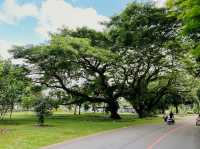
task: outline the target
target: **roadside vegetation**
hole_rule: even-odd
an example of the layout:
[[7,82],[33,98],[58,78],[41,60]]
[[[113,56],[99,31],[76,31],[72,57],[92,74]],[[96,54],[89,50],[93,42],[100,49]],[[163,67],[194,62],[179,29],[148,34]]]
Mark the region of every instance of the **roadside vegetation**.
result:
[[65,112],[56,113],[52,116],[48,117],[46,120],[47,125],[43,127],[39,127],[35,122],[37,119],[33,113],[29,112],[23,112],[18,113],[14,113],[13,118],[4,120],[0,122],[0,149],[14,149],[18,148],[23,149],[37,149],[44,146],[52,144],[61,142],[66,140],[84,136],[104,131],[125,127],[150,123],[154,124],[159,123],[163,120],[159,117],[152,117],[143,119],[139,119],[135,116],[134,118],[132,115],[122,115],[122,120],[113,121],[109,117],[104,114],[90,114],[76,115],[64,113]]

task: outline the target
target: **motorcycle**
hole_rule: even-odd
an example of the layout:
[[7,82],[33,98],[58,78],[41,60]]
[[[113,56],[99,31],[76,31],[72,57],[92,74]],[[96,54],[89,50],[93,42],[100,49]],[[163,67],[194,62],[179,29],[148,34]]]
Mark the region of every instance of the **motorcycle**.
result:
[[169,118],[171,117],[167,118],[166,123],[169,125],[173,125],[175,122],[174,118]]

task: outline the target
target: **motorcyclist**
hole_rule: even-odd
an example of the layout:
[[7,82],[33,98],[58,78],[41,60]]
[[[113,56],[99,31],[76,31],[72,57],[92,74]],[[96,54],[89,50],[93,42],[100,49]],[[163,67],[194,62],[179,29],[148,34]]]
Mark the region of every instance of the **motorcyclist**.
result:
[[171,111],[167,119],[167,121],[170,120],[172,120],[173,123],[175,123],[174,115],[172,111]]
[[172,111],[171,111],[169,115],[170,118],[173,119],[174,119],[174,115]]

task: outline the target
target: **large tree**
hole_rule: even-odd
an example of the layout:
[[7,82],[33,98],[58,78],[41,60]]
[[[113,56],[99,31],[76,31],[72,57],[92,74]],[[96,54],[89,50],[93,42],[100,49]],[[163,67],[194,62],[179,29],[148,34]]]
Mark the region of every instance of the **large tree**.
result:
[[[98,41],[94,38],[90,37],[87,38],[87,34],[84,34],[85,37],[80,37],[80,33],[78,33],[81,30],[77,30],[76,34],[66,33],[66,30],[61,33],[63,34],[53,35],[49,43],[45,45],[42,45],[30,47],[17,47],[14,51],[14,56],[17,58],[24,58],[28,68],[31,63],[31,72],[34,77],[33,78],[34,82],[39,83],[45,85],[50,88],[58,90],[62,90],[66,92],[66,94],[72,95],[73,97],[77,97],[74,103],[78,103],[82,102],[87,101],[94,103],[99,103],[103,102],[108,104],[111,113],[111,117],[116,119],[120,118],[117,112],[119,106],[117,100],[119,96],[116,84],[114,83],[110,83],[110,71],[112,68],[111,66],[116,62],[117,56],[115,53],[106,49],[102,46],[94,43],[94,41]],[[101,34],[91,30],[81,29],[92,33],[89,35],[100,35],[99,41],[104,42],[103,36]]]
[[123,96],[129,101],[130,101],[134,108],[136,110],[140,117],[142,117],[150,113],[155,106],[161,100],[164,95],[168,93],[168,89],[174,82],[176,77],[174,74],[178,71],[179,63],[180,58],[182,53],[184,53],[183,48],[181,47],[177,38],[177,29],[179,26],[179,21],[173,16],[169,16],[167,9],[160,9],[152,6],[146,5],[138,5],[133,3],[128,6],[122,13],[112,18],[111,22],[108,24],[109,28],[109,32],[110,38],[113,43],[113,50],[119,51],[122,55],[121,63],[117,68],[123,68],[125,73],[126,79],[126,89]]
[[117,113],[119,106],[118,101],[119,97],[124,97],[131,103],[138,113],[141,118],[148,112],[159,102],[162,96],[166,94],[168,88],[174,82],[175,74],[178,69],[180,56],[183,52],[178,40],[176,39],[178,22],[176,17],[168,17],[168,13],[166,9],[153,8],[153,6],[139,5],[132,3],[122,13],[112,18],[108,24],[105,32],[98,32],[85,28],[75,29],[77,30],[62,29],[59,34],[53,34],[49,42],[45,44],[34,46],[16,47],[13,51],[15,58],[23,58],[31,72],[33,81],[46,86],[58,92],[65,92],[63,99],[71,96],[73,100],[65,100],[65,104],[89,102],[94,103],[106,103],[111,114],[111,117],[116,119],[121,117]]

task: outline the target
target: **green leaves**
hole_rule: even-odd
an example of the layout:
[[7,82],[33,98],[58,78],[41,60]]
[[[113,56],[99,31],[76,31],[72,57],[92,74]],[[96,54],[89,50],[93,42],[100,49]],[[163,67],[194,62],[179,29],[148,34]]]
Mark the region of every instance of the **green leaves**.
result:
[[66,55],[73,56],[73,55],[77,58],[79,58],[83,56],[86,57],[92,57],[101,61],[106,61],[111,60],[112,56],[114,59],[115,55],[115,54],[110,51],[103,48],[98,47],[94,46],[96,47],[91,46],[91,42],[90,39],[86,38],[80,38],[67,36],[65,37],[57,35],[54,35],[51,41],[52,48],[57,50],[58,53],[60,53],[62,52],[57,49],[61,49],[66,53],[62,53]]
[[[86,28],[81,28],[74,30],[64,29],[58,34],[52,34],[49,42],[42,45],[19,47],[12,50],[16,58],[23,58],[27,63],[26,65],[33,74],[33,81],[44,85],[57,93],[61,91],[68,96],[73,96],[74,103],[87,102],[105,102],[111,107],[110,112],[115,115],[118,108],[117,103],[119,97],[123,97],[132,103],[134,108],[141,114],[151,111],[153,107],[157,104],[168,91],[176,79],[175,73],[182,70],[181,61],[186,50],[186,46],[181,45],[181,41],[187,40],[177,36],[179,33],[180,21],[173,15],[169,15],[169,10],[162,8],[162,9],[147,5],[140,5],[133,2],[121,13],[111,18],[111,21],[107,24],[107,28],[105,32],[99,32]],[[71,101],[66,99],[66,103]]]
[[199,36],[200,32],[200,10],[199,12],[200,6],[200,1],[198,0],[169,0],[169,7],[173,12],[182,22],[182,34],[185,36],[187,36],[194,40],[193,44],[192,45],[192,50],[193,48],[196,52],[193,53],[197,56],[199,56],[199,52],[200,38]]
[[165,41],[174,38],[172,35],[176,32],[175,28],[178,24],[175,17],[171,16],[170,18],[167,14],[167,10],[165,9],[161,9],[155,8],[151,6],[132,3],[120,14],[114,17],[113,18],[108,26],[110,27],[110,31],[109,35],[111,36],[112,41],[114,41],[116,45],[117,44],[122,47],[129,47],[140,48],[151,47],[151,45],[158,46],[162,46]]
[[1,116],[0,116],[2,119],[7,112],[12,112],[14,108],[15,104],[20,103],[23,97],[27,95],[25,95],[25,90],[28,85],[28,80],[29,79],[25,78],[25,70],[16,66],[12,65],[11,62],[7,61],[1,61],[0,70],[0,112]]

